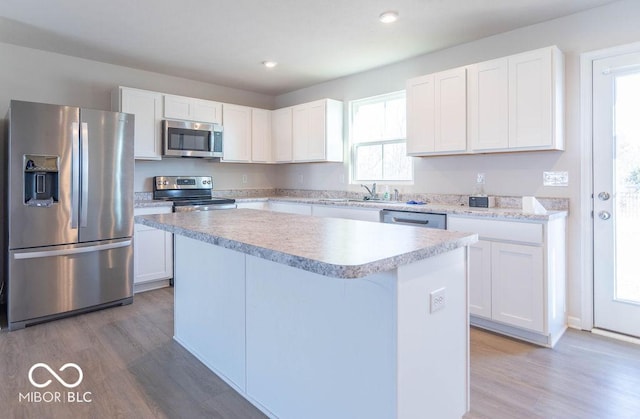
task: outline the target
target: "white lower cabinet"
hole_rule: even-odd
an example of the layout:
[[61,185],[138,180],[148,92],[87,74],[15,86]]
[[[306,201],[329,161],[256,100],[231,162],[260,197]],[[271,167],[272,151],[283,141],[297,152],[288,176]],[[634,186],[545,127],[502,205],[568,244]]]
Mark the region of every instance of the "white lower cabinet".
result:
[[272,211],[279,212],[294,214],[307,215],[312,215],[312,208],[310,204],[270,201],[268,209]]
[[546,346],[552,347],[566,330],[565,283],[566,279],[565,248],[566,227],[564,217],[542,222],[527,222],[492,220],[476,218],[448,216],[448,230],[479,233],[480,241],[471,246],[469,252],[469,309],[471,316],[471,324],[477,326]]
[[252,209],[264,210],[268,210],[269,208],[269,202],[265,200],[265,201],[243,202],[236,202],[237,208]]
[[[134,243],[134,292],[140,292],[167,286],[173,277],[173,234],[140,224],[135,224]],[[159,214],[171,212],[171,208],[136,208],[133,215]]]
[[312,205],[312,215],[322,217],[328,217],[349,219],[356,220],[380,222],[380,209],[355,208],[321,205]]

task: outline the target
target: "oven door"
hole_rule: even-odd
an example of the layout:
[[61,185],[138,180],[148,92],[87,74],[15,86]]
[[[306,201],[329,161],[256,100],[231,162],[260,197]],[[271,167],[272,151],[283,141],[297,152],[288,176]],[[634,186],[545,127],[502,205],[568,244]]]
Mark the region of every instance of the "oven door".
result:
[[163,132],[164,156],[185,157],[203,157],[207,158],[222,157],[222,127],[216,124],[211,124],[185,121],[163,120]]

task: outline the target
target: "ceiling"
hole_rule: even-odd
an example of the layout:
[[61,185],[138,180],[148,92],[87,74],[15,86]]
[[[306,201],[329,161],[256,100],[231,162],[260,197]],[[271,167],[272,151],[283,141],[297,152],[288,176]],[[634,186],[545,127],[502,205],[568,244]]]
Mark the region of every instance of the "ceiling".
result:
[[[272,95],[277,95],[322,82],[389,64],[444,48],[610,3],[615,0],[347,0],[340,1],[300,0],[120,0],[98,1],[76,0],[1,0],[0,5],[0,41],[44,50]],[[382,24],[377,17],[386,10],[397,10],[401,17],[395,24]],[[265,60],[275,60],[280,64],[271,70],[260,65]]]

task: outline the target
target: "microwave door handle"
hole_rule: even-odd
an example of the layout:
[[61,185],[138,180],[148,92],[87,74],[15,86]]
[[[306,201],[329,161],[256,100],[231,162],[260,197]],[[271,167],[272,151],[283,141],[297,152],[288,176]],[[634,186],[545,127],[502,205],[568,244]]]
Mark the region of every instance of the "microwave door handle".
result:
[[82,132],[81,136],[82,142],[82,161],[81,159],[82,171],[81,182],[82,186],[81,188],[82,194],[80,202],[81,203],[80,222],[80,227],[87,227],[88,206],[89,184],[89,143],[88,138],[89,134],[88,129],[88,124],[84,121],[82,124]]
[[80,162],[79,139],[79,125],[77,122],[73,122],[71,132],[72,155],[71,162],[71,229],[78,229],[79,186],[80,178]]

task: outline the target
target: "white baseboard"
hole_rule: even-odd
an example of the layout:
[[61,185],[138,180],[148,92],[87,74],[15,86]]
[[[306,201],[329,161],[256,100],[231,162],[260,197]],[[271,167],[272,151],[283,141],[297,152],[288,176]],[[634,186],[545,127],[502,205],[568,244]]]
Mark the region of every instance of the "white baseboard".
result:
[[594,328],[590,331],[594,334],[603,336],[619,340],[626,342],[635,344],[640,345],[640,339],[630,336],[616,333],[600,329]]
[[582,321],[581,319],[577,317],[569,316],[567,320],[568,326],[569,327],[573,329],[583,330],[582,329]]

